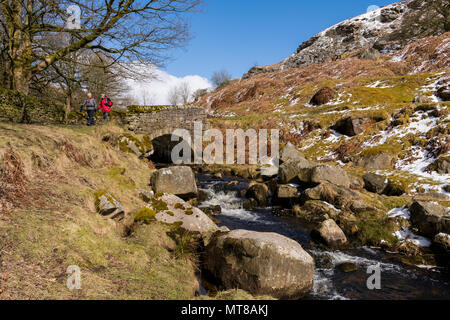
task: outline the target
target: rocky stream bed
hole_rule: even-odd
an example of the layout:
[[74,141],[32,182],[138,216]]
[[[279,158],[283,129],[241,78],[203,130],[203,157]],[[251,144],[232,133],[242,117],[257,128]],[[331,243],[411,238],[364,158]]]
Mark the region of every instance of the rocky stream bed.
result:
[[[409,265],[399,262],[401,257],[396,253],[391,254],[378,248],[363,246],[346,250],[329,250],[312,242],[310,235],[313,226],[294,217],[282,216],[277,215],[277,209],[271,206],[250,210],[244,209],[244,203],[246,199],[241,197],[242,192],[249,184],[249,180],[226,177],[219,178],[209,174],[197,174],[198,186],[200,190],[204,190],[207,198],[199,203],[198,207],[220,206],[222,212],[214,217],[219,221],[219,226],[227,226],[230,230],[241,229],[263,232],[274,232],[299,242],[302,246],[315,260],[314,284],[312,290],[305,298],[310,299],[450,299],[450,277],[447,268],[441,267]],[[381,290],[369,290],[366,283],[371,274],[366,273],[369,266],[380,265],[381,275]],[[239,181],[231,188],[227,187],[231,181]],[[207,294],[206,290],[202,288],[203,293]]]

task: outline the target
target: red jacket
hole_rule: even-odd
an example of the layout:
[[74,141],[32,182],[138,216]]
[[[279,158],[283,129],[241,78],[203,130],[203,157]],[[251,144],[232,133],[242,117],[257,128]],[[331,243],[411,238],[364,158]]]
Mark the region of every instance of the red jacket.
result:
[[110,112],[112,107],[113,103],[106,95],[100,102],[99,106],[97,107],[103,112]]

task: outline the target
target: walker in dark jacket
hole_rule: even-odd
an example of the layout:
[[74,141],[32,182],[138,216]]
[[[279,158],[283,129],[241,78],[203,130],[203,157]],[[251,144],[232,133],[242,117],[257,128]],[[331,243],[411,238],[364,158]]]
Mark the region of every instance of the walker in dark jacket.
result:
[[80,113],[81,112],[83,111],[83,107],[86,107],[86,110],[88,114],[88,122],[87,124],[88,126],[96,124],[94,122],[94,114],[96,110],[97,104],[96,106],[96,102],[94,98],[89,98],[85,100],[80,109]]

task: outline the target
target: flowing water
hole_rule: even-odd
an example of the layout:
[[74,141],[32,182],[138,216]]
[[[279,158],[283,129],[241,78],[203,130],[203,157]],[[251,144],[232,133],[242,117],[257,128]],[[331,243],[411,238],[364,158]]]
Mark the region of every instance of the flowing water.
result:
[[[275,232],[296,240],[315,258],[316,266],[313,289],[307,298],[312,299],[434,299],[450,299],[450,274],[448,269],[410,266],[396,262],[394,256],[372,248],[365,247],[344,251],[328,251],[315,247],[309,246],[311,226],[300,222],[296,217],[280,217],[272,214],[272,207],[254,210],[245,210],[242,205],[245,200],[239,197],[240,191],[248,185],[248,180],[230,178],[217,179],[210,175],[198,175],[199,188],[205,190],[209,195],[209,199],[199,204],[199,206],[219,205],[222,209],[222,213],[216,217],[220,220],[220,226],[226,226],[231,229],[244,229],[265,232]],[[369,290],[366,283],[371,274],[366,273],[369,266],[379,265],[381,272],[381,290]],[[338,266],[344,262],[352,262],[358,266],[358,270],[350,273],[343,272]],[[225,185],[232,180],[240,183],[227,191]]]

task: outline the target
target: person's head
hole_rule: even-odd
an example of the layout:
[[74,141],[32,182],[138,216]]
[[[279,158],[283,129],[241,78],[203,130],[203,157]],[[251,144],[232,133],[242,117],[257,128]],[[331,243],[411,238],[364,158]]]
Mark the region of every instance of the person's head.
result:
[[101,95],[101,98],[104,98],[106,96],[103,92]]
[[89,92],[87,95],[87,96],[89,99],[92,98],[92,94]]

